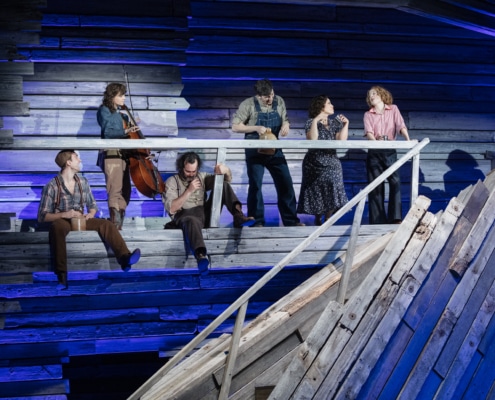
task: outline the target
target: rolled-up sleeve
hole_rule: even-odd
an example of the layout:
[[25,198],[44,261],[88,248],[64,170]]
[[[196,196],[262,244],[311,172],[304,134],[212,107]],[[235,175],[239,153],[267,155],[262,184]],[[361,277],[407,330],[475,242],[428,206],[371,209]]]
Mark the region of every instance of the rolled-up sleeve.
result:
[[254,112],[254,104],[252,98],[249,98],[240,103],[238,110],[235,113],[233,117],[233,124],[239,124],[241,123],[247,125],[252,125],[249,120],[253,120],[255,116],[253,113],[258,114]]
[[170,216],[172,216],[171,212],[170,212],[172,204],[173,201],[178,198],[179,194],[178,192],[177,181],[173,176],[167,179],[165,183],[165,193],[162,199],[165,209]]

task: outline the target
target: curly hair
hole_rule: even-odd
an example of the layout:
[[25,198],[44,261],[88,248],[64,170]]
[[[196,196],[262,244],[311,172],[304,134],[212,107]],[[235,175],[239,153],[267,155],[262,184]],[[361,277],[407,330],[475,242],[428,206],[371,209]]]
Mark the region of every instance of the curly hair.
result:
[[370,99],[369,94],[371,90],[375,90],[381,98],[384,104],[389,105],[393,104],[393,97],[391,93],[387,90],[384,88],[380,86],[373,86],[368,90],[366,98],[367,103],[370,108],[374,107],[371,103]]
[[308,114],[310,118],[314,118],[322,112],[329,97],[323,94],[317,96],[312,99],[309,107]]
[[114,104],[113,99],[118,95],[123,95],[127,93],[127,88],[125,84],[119,83],[111,83],[107,85],[107,86],[103,95],[103,99],[102,104],[110,109],[111,112],[115,112],[117,109]]
[[261,79],[263,80],[258,80],[254,86],[255,91],[258,96],[270,96],[273,89],[273,85],[269,79]]
[[196,161],[198,164],[197,170],[199,171],[200,170],[202,165],[202,161],[198,154],[194,152],[190,151],[192,152],[187,152],[181,155],[176,161],[176,168],[178,172],[182,175],[183,175],[184,168],[186,164],[194,164]]

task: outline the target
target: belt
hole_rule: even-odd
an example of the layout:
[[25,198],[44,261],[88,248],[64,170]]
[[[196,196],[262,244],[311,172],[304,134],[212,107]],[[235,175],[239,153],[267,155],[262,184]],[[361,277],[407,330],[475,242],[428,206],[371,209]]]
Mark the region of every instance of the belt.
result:
[[122,154],[120,150],[116,149],[113,149],[109,150],[105,150],[105,157],[108,158],[122,158]]

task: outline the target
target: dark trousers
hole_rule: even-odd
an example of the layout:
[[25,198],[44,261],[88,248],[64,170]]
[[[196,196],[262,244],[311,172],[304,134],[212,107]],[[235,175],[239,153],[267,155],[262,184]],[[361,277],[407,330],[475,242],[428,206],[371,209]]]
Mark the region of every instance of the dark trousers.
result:
[[[175,224],[183,231],[184,239],[187,251],[193,253],[196,257],[199,252],[206,254],[206,247],[202,233],[203,227],[209,227],[211,215],[212,196],[210,196],[203,206],[194,207],[189,209],[184,209],[175,214],[174,219]],[[238,199],[229,183],[224,181],[222,193],[222,206],[226,206],[229,212],[234,215],[236,211],[236,205],[241,204]]]
[[247,201],[248,215],[255,218],[255,223],[265,224],[264,211],[264,203],[262,191],[262,184],[265,167],[268,170],[272,177],[276,189],[279,212],[284,226],[293,226],[299,222],[296,211],[296,200],[293,183],[285,157],[280,149],[272,156],[259,154],[256,149],[245,149],[246,158],[247,172],[249,180],[249,184]]
[[[385,182],[380,185],[369,194],[369,220],[370,224],[385,224],[394,222],[394,220],[402,220],[401,192],[400,187],[401,184],[399,171],[397,170],[387,179],[389,184],[388,218],[385,209]],[[368,182],[370,183],[381,174],[390,166],[397,161],[397,154],[395,150],[368,150],[367,162],[366,160]]]
[[[67,260],[66,237],[71,230],[71,224],[69,219],[58,219],[51,224],[49,232],[49,241],[54,272],[58,275],[62,273],[67,273]],[[114,254],[118,259],[130,252],[125,242],[114,224],[105,219],[91,218],[86,221],[86,230],[91,231],[97,231],[99,235],[109,246],[113,250]]]

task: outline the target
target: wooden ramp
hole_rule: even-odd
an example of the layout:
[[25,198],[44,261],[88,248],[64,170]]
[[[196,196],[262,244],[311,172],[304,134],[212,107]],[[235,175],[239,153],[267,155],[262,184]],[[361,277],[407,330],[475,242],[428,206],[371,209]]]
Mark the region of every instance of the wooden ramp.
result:
[[[494,398],[495,352],[491,345],[495,332],[495,267],[494,240],[495,174],[491,173],[484,181],[466,189],[453,198],[445,210],[434,215],[427,211],[430,200],[421,196],[395,233],[384,236],[358,251],[354,266],[353,287],[344,305],[335,302],[335,291],[340,275],[335,265],[328,266],[264,312],[244,328],[230,391],[229,399],[359,399]],[[224,335],[209,343],[173,369],[142,395],[140,399],[212,399],[218,397],[231,336]]]

